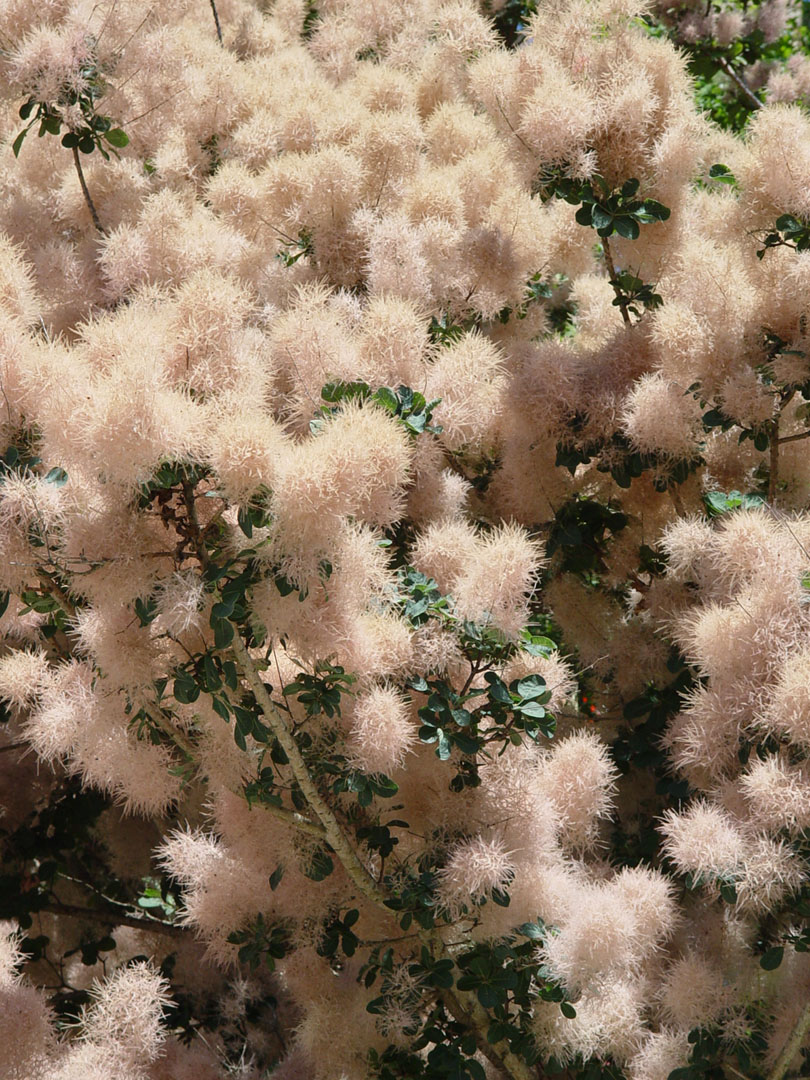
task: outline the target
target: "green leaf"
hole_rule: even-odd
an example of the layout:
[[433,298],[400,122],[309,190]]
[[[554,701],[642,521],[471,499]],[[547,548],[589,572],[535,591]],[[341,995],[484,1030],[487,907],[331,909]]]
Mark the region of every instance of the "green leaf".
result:
[[173,696],[179,703],[186,704],[190,704],[197,700],[200,693],[200,689],[190,676],[184,674],[175,678],[173,689]]
[[487,672],[484,677],[489,686],[489,695],[492,700],[503,704],[512,705],[512,697],[506,685],[500,677],[493,672]]
[[60,143],[66,148],[72,149],[73,148],[78,147],[80,139],[78,135],[74,132],[70,131],[63,136]]
[[614,216],[607,210],[599,204],[594,204],[591,210],[591,223],[597,230],[608,229],[612,227],[614,220]]
[[104,138],[113,146],[117,148],[122,148],[127,146],[130,140],[127,134],[121,128],[113,128],[105,133]]
[[520,640],[520,648],[531,656],[548,656],[557,649],[556,643],[548,637],[540,636],[536,636],[527,631],[523,631]]
[[215,712],[222,718],[228,722],[230,719],[230,707],[225,699],[216,696],[212,698],[212,706]]
[[436,732],[438,738],[437,743],[436,754],[440,760],[449,760],[452,750],[450,741],[443,730],[440,727]]
[[322,399],[330,403],[336,404],[344,400],[351,400],[357,398],[362,400],[369,396],[370,388],[368,384],[362,381],[348,382],[338,380],[326,383],[322,388],[321,393]]
[[736,184],[736,179],[729,167],[723,164],[713,164],[709,170],[709,178],[718,182],[732,185]]
[[480,741],[476,738],[459,733],[452,735],[452,741],[464,754],[471,755],[476,754],[480,748]]
[[543,927],[537,923],[527,922],[518,927],[519,932],[531,940],[543,940],[545,936],[545,932]]
[[29,129],[25,128],[17,135],[12,145],[12,150],[15,158],[18,157],[22,144],[27,134]]
[[373,399],[380,403],[389,413],[396,414],[399,407],[399,402],[395,393],[390,388],[383,386],[378,389],[373,396]]
[[269,883],[272,891],[275,891],[282,879],[283,875],[283,868],[281,864],[279,864],[270,876],[269,879]]
[[54,467],[48,472],[44,478],[46,482],[52,483],[55,487],[60,487],[67,483],[68,475],[64,469],[59,467]]
[[252,538],[253,530],[250,510],[246,507],[239,507],[237,518],[239,528],[248,538]]
[[543,719],[546,715],[546,710],[538,701],[530,701],[523,704],[519,704],[515,706],[515,711],[522,715],[530,717],[534,719]]
[[576,1008],[567,1001],[562,1001],[560,1004],[560,1008],[562,1015],[568,1019],[574,1019],[577,1015]]
[[546,693],[546,684],[544,679],[537,674],[533,674],[522,679],[518,682],[516,689],[522,700],[528,700],[537,698]]
[[664,221],[670,218],[671,213],[670,209],[659,202],[651,199],[644,199],[641,210],[636,212],[637,219],[645,223],[659,221]]
[[760,966],[763,970],[770,971],[777,969],[781,965],[784,954],[784,946],[773,946],[766,951],[760,958]]
[[214,623],[214,633],[215,647],[219,650],[225,649],[230,645],[234,638],[234,628],[232,623],[225,619],[216,619]]
[[[639,228],[638,221],[631,217],[625,216],[618,216],[613,221],[613,226],[618,234],[624,238],[634,240],[638,238],[640,232]],[[600,233],[600,235],[610,235],[608,234]]]

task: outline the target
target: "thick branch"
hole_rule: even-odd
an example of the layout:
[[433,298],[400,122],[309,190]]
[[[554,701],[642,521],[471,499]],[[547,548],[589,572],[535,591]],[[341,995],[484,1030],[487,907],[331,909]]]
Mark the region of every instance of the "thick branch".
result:
[[[322,832],[316,833],[330,845],[349,877],[361,893],[390,917],[396,917],[386,903],[389,897],[364,865],[346,836],[338,820],[318,789],[284,717],[275,704],[240,634],[236,626],[231,649],[264,717],[287,757],[293,775],[315,816],[319,819]],[[511,1052],[505,1040],[493,1046],[486,1039],[491,1020],[473,993],[455,990],[447,993],[446,1004],[451,1013],[469,1026],[479,1047],[496,1067],[504,1071],[514,1080],[536,1080],[536,1074]],[[183,491],[190,531],[202,566],[207,566],[210,561],[200,530],[192,484],[183,483]],[[450,954],[437,931],[420,930],[418,936],[431,952],[446,957]],[[307,821],[305,831],[318,828]],[[289,811],[283,811],[283,818],[289,821]],[[302,827],[298,821],[292,820],[291,824]],[[266,807],[272,813],[275,808]]]
[[310,774],[305,761],[283,717],[275,705],[237,630],[231,646],[246,679],[264,716],[287,757],[294,776],[308,803],[323,826],[325,838],[332,848],[352,881],[369,900],[388,911],[386,904],[387,897],[379,887],[346,838],[337,819],[317,788]]
[[188,935],[189,931],[186,927],[158,920],[127,915],[95,908],[86,908],[78,905],[68,904],[55,900],[37,910],[41,911],[99,922],[109,927],[127,926],[146,931],[174,937],[183,937]]
[[[142,708],[154,725],[161,730],[174,745],[195,765],[200,765],[195,744],[180,730],[172,724],[159,708],[144,703]],[[302,832],[320,839],[326,839],[326,833],[322,826],[310,821],[298,812],[270,804],[262,803],[262,809]],[[233,791],[236,795],[244,796],[244,791]]]
[[810,1002],[808,1002],[799,1017],[773,1068],[767,1076],[767,1080],[782,1080],[795,1056],[810,1030]]
[[101,223],[85,180],[78,149],[74,146],[72,150],[75,166],[85,201],[90,212],[95,227],[99,233],[106,236],[106,231]]
[[441,999],[452,1016],[459,1022],[464,1024],[474,1033],[479,1051],[498,1069],[509,1073],[513,1080],[537,1080],[537,1073],[512,1053],[504,1041],[493,1046],[486,1037],[491,1021],[474,994],[444,989],[441,993]]

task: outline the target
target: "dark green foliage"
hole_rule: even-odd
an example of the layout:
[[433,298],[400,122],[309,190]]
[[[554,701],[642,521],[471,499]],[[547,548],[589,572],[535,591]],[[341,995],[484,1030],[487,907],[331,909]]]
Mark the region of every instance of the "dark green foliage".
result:
[[277,252],[276,257],[287,267],[291,267],[302,258],[312,256],[314,252],[313,235],[308,229],[302,228],[299,232],[296,239],[291,239]]
[[622,432],[616,432],[608,439],[601,438],[597,440],[588,437],[588,417],[586,412],[577,412],[568,423],[568,439],[558,442],[555,465],[565,467],[573,475],[580,464],[588,464],[596,457],[598,471],[609,473],[618,486],[625,489],[631,487],[632,481],[647,471],[653,472],[653,485],[657,491],[664,492],[672,485],[683,483],[696,468],[704,462],[698,457],[673,461],[652,453],[642,453],[634,449],[628,438]]
[[511,49],[519,45],[525,36],[527,20],[537,12],[537,0],[506,0],[494,16],[493,23],[496,30],[506,47]]
[[670,217],[670,210],[654,199],[637,199],[640,181],[634,178],[626,181],[617,189],[612,189],[603,177],[596,175],[589,181],[580,181],[557,175],[541,180],[539,189],[544,199],[555,196],[579,207],[575,217],[578,223],[595,229],[600,237],[607,238],[615,233],[627,239],[636,240],[640,233],[640,225],[664,221]]
[[421,393],[401,385],[396,390],[383,386],[374,391],[364,382],[338,382],[329,382],[322,388],[321,396],[328,404],[320,407],[320,415],[310,422],[311,431],[317,435],[323,428],[324,422],[338,411],[344,402],[355,401],[362,403],[366,401],[374,402],[399,421],[411,437],[425,433],[437,435],[442,431],[441,426],[431,424],[433,410],[440,404],[440,398],[428,402]]
[[711,166],[708,173],[709,179],[715,181],[716,183],[730,186],[735,189],[738,187],[738,183],[734,175],[726,165],[717,163]]
[[446,312],[438,319],[432,316],[429,328],[429,336],[432,343],[442,346],[448,346],[459,340],[469,330],[466,326],[452,321]]
[[727,1073],[723,1066],[723,1061],[732,1061],[748,1080],[759,1080],[766,1075],[755,1066],[767,1048],[767,1042],[763,1028],[763,1019],[755,1003],[749,1008],[747,1017],[749,1024],[744,1037],[729,1045],[722,1037],[721,1032],[717,1027],[697,1028],[691,1031],[688,1037],[691,1047],[689,1065],[670,1072],[668,1080],[725,1080]]
[[780,246],[785,246],[799,252],[810,250],[810,223],[798,218],[791,214],[783,214],[776,220],[774,229],[765,235],[762,248],[757,251],[757,257],[761,260],[769,249]]
[[661,295],[655,292],[653,286],[645,283],[629,271],[624,271],[609,280],[616,294],[612,304],[640,318],[642,314],[638,307],[639,303],[645,310],[653,310],[661,306],[663,302]]
[[238,952],[239,960],[249,966],[251,970],[256,970],[263,961],[270,971],[275,970],[275,961],[284,957],[289,949],[289,935],[286,929],[280,925],[267,923],[262,913],[259,913],[251,924],[245,929],[232,932],[227,939],[229,943],[240,946]]
[[605,569],[605,558],[609,539],[627,526],[627,517],[622,511],[589,498],[575,497],[562,505],[556,514],[550,530],[547,545],[547,554],[552,556],[559,552],[562,570],[568,572],[601,571]]
[[339,948],[346,957],[353,956],[359,944],[359,940],[351,928],[356,925],[359,918],[359,910],[350,908],[342,918],[337,917],[326,923],[323,929],[323,934],[316,951],[322,956],[330,959],[335,957]]

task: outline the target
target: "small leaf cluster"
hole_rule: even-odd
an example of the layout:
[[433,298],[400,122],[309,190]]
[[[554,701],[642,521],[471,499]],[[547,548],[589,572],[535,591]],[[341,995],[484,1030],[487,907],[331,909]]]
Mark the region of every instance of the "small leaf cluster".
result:
[[349,909],[342,918],[338,915],[326,922],[323,927],[321,938],[316,948],[318,954],[329,959],[335,959],[339,948],[346,957],[353,957],[360,943],[352,928],[357,924],[359,917],[359,909]]
[[750,509],[763,506],[765,502],[762,496],[754,493],[743,493],[733,490],[727,493],[716,491],[706,492],[703,496],[703,501],[707,516],[712,519],[737,509]]
[[703,461],[699,456],[689,459],[671,460],[660,456],[653,452],[641,452],[633,448],[629,439],[621,432],[614,432],[609,439],[594,439],[586,437],[587,425],[587,414],[580,411],[575,413],[569,421],[567,437],[557,443],[555,465],[567,468],[573,476],[580,465],[586,465],[596,458],[596,469],[600,472],[609,473],[619,488],[626,489],[647,470],[653,473],[652,482],[656,491],[665,492],[672,484],[682,484]]
[[613,190],[603,177],[596,175],[589,181],[582,181],[564,177],[553,178],[542,185],[544,198],[554,196],[579,207],[575,217],[578,223],[595,229],[600,237],[607,238],[615,233],[624,238],[634,240],[640,235],[640,225],[665,221],[670,217],[670,209],[653,199],[637,199],[641,181],[635,178],[626,180],[618,190]]
[[[382,1080],[429,1080],[438,1076],[445,1080],[486,1080],[486,1071],[474,1056],[478,1050],[475,1039],[462,1024],[452,1019],[440,1002],[431,1012],[417,1039],[412,1044],[412,1050],[391,1045],[381,1053],[373,1049],[369,1054],[370,1075]],[[433,1046],[426,1054],[422,1053],[429,1046]]]
[[654,291],[654,286],[645,283],[629,271],[622,271],[609,280],[616,294],[612,304],[633,314],[640,319],[642,314],[638,304],[645,310],[653,310],[663,305],[663,297]]
[[[677,807],[691,794],[688,782],[673,775],[661,741],[672,717],[682,709],[682,696],[695,685],[695,674],[674,650],[666,666],[674,677],[663,686],[650,683],[640,695],[625,704],[623,711],[624,722],[612,746],[612,756],[620,772],[626,775],[636,770],[655,779],[655,795],[660,796],[662,809],[668,806]],[[660,846],[660,834],[652,827],[639,834],[623,834],[617,829],[611,842],[617,865],[633,866],[654,861]]]
[[146,883],[137,899],[137,906],[145,911],[166,921],[172,921],[178,910],[178,895],[172,887],[169,879],[165,877],[160,879],[150,878],[143,879]]
[[468,329],[467,325],[453,321],[448,313],[444,312],[438,319],[434,314],[428,328],[429,337],[432,344],[446,347],[450,346],[462,338]]
[[401,613],[415,629],[428,622],[431,618],[446,619],[452,616],[452,601],[447,595],[443,594],[436,581],[408,564],[398,569],[396,591],[390,597],[392,603],[398,607]]
[[129,137],[120,127],[113,127],[111,118],[97,113],[97,101],[106,91],[106,85],[96,61],[89,58],[79,72],[81,89],[65,85],[60,91],[55,101],[45,102],[32,95],[19,109],[20,119],[28,122],[12,143],[13,156],[18,156],[25,138],[32,127],[39,123],[38,137],[46,134],[59,135],[65,122],[64,111],[67,107],[78,107],[83,120],[82,127],[68,129],[61,139],[62,145],[69,149],[76,149],[87,155],[97,149],[106,161],[110,159],[110,153],[118,156],[117,151],[128,145]]
[[343,666],[331,664],[327,661],[318,661],[312,674],[303,671],[292,683],[287,684],[282,691],[284,697],[295,696],[299,703],[304,706],[308,717],[323,715],[331,718],[340,714],[342,696],[349,691],[357,677],[345,672]]
[[440,398],[428,402],[421,393],[401,384],[396,390],[385,386],[373,391],[367,383],[358,381],[352,382],[336,381],[328,383],[322,388],[321,398],[329,404],[320,407],[320,415],[310,422],[310,428],[314,435],[323,430],[324,420],[335,414],[343,403],[350,401],[364,402],[369,401],[375,402],[401,423],[410,436],[415,436],[424,433],[436,435],[441,433],[443,427],[431,423],[433,410],[440,402]]
[[709,179],[719,184],[730,186],[735,190],[738,186],[738,182],[735,176],[729,167],[720,163],[716,163],[711,166],[708,173]]
[[623,512],[592,498],[576,496],[563,504],[557,511],[550,529],[547,545],[547,552],[550,557],[559,552],[563,569],[568,572],[602,572],[606,567],[607,541],[627,527],[628,518]]
[[298,233],[296,240],[291,240],[277,252],[276,257],[286,267],[290,267],[296,264],[301,258],[312,256],[314,252],[313,233],[309,230],[303,227]]
[[[415,1037],[407,1051],[390,1048],[373,1060],[380,1077],[395,1075],[385,1069],[396,1061],[402,1071],[396,1076],[476,1075],[466,1058],[476,1050],[474,1039],[446,1023],[448,1019],[442,1003],[441,992],[456,989],[461,992],[474,994],[489,1020],[486,1035],[487,1042],[494,1047],[506,1048],[531,1067],[540,1062],[541,1052],[531,1033],[532,1012],[537,999],[559,1004],[563,1016],[570,1020],[576,1017],[576,1009],[562,988],[540,961],[538,950],[546,936],[557,932],[539,921],[523,924],[504,939],[476,943],[452,959],[435,957],[424,944],[407,967],[415,988],[406,1004],[415,1014]],[[381,993],[367,1005],[368,1011],[376,1015],[384,1015],[390,1003],[402,1005],[401,992],[392,988],[393,958],[390,948],[381,955],[378,948],[359,974],[368,988],[382,975]],[[442,1034],[445,1039],[442,1062],[448,1072],[421,1071],[411,1055],[432,1044],[439,1048]],[[440,992],[437,1002],[420,1023],[416,1020],[425,997],[431,989]],[[427,1062],[436,1065],[436,1051],[427,1054]]]
[[150,509],[154,503],[159,507],[168,502],[180,492],[185,483],[194,487],[210,476],[210,470],[205,466],[194,462],[179,460],[164,460],[158,467],[148,481],[139,486],[136,507],[141,510]]
[[733,1044],[723,1039],[721,1030],[717,1027],[695,1028],[687,1036],[691,1047],[688,1065],[671,1071],[667,1080],[723,1080],[728,1075],[724,1065],[734,1063],[733,1072],[739,1071],[751,1080],[757,1080],[764,1075],[757,1068],[757,1063],[767,1050],[767,1041],[755,1002],[749,1009],[747,1017],[749,1024],[742,1038],[736,1038]]
[[[523,301],[516,309],[506,305],[498,314],[497,318],[500,323],[505,324],[513,317],[519,320],[526,319],[532,306],[537,303],[554,299],[555,293],[568,283],[569,279],[566,274],[558,273],[546,280],[538,270],[527,282]],[[572,305],[566,302],[557,302],[546,307],[553,332],[563,334],[571,327]]]
[[738,440],[740,444],[749,439],[753,442],[756,449],[762,452],[768,450],[772,424],[770,422],[750,428],[739,425],[737,421],[730,417],[719,407],[714,407],[703,414],[702,419],[704,430],[710,433],[714,428],[724,432],[738,425],[741,429]]
[[275,960],[283,959],[289,950],[290,940],[288,930],[280,924],[267,922],[260,912],[250,925],[244,929],[232,932],[227,938],[227,942],[239,946],[238,955],[240,962],[247,964],[254,972],[263,961],[271,972],[275,969]]
[[766,234],[763,242],[764,246],[757,251],[757,256],[761,261],[769,249],[781,246],[786,246],[800,252],[810,249],[810,223],[791,214],[785,214],[777,218],[774,229]]
[[[483,674],[489,688],[485,691],[475,689],[459,695],[445,679],[417,677],[408,683],[412,690],[426,696],[426,703],[419,708],[420,727],[419,736],[425,744],[435,744],[435,754],[441,760],[448,760],[454,750],[473,758],[492,743],[499,743],[502,753],[508,744],[522,745],[524,735],[536,742],[540,735],[553,738],[556,722],[544,707],[551,696],[541,675],[531,675],[507,684],[492,670]],[[468,708],[469,702],[483,698],[483,702],[472,708]]]
[[398,869],[396,874],[387,874],[383,876],[383,884],[391,895],[385,905],[392,911],[398,913],[400,927],[405,932],[409,931],[414,922],[423,930],[430,930],[435,924],[437,916],[436,888],[437,884],[437,866],[435,853],[424,852],[415,863],[410,863]]

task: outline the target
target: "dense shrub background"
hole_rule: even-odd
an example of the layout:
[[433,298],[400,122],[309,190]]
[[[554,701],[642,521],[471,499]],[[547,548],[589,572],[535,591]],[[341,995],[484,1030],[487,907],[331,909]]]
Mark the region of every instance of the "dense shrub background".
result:
[[0,12],[0,720],[0,1077],[21,1078],[472,1078],[685,1079],[801,1077],[810,1052],[810,771],[809,520],[810,70],[803,7],[782,2],[641,5],[625,0],[477,3],[472,0],[193,0],[149,7],[133,0],[8,0]]

